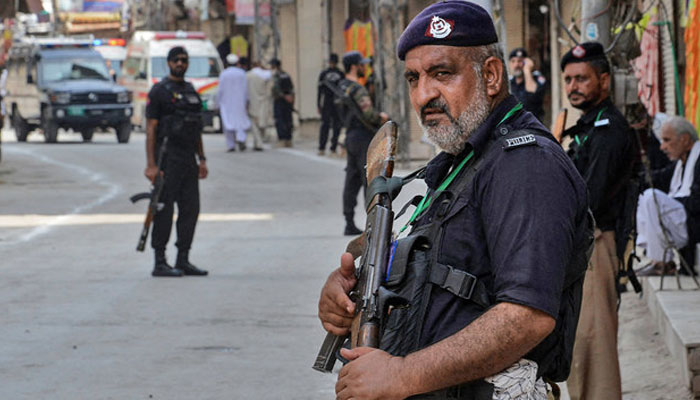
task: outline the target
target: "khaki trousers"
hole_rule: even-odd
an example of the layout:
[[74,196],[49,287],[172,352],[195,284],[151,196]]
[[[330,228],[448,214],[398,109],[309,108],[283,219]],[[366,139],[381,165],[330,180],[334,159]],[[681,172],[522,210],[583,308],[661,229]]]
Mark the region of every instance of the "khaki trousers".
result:
[[618,327],[616,282],[618,270],[618,260],[615,249],[615,239],[613,231],[602,232],[596,228],[594,248],[584,281],[582,303],[573,352],[571,372],[567,381],[567,386],[571,400],[621,400],[621,382],[617,348],[617,333]]

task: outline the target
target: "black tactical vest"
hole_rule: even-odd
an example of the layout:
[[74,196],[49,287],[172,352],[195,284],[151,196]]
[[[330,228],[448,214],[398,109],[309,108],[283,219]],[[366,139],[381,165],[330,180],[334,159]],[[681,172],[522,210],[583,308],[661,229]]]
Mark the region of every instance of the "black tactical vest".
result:
[[[504,148],[499,143],[516,143],[525,141],[550,140],[543,138],[535,138],[536,131],[521,130],[512,132],[497,140],[492,138],[479,158],[471,160],[450,187],[433,200],[431,208],[437,207],[430,222],[415,225],[409,235],[397,241],[391,266],[384,286],[405,299],[405,305],[393,307],[387,319],[379,347],[393,355],[403,356],[420,349],[420,339],[433,287],[438,286],[465,300],[476,303],[485,311],[495,304],[493,289],[469,272],[469,268],[461,269],[439,263],[445,220],[460,196],[466,195],[465,190],[472,181],[481,163]],[[592,215],[589,211],[576,222],[578,227],[571,261],[566,270],[563,291],[555,327],[552,333],[524,357],[539,363],[538,375],[556,382],[564,381],[569,374],[576,328],[580,311],[583,281],[593,246],[594,223]],[[460,396],[445,398],[480,399],[484,396],[472,394],[471,386],[478,388],[478,381],[458,386]]]
[[164,137],[168,136],[168,152],[176,152],[180,151],[184,153],[193,154],[197,151],[197,142],[203,126],[201,114],[202,110],[202,103],[199,96],[191,84],[179,85],[168,79],[164,84],[164,88],[172,95],[172,101],[175,111],[161,118],[158,125],[157,140],[157,146],[158,148]]

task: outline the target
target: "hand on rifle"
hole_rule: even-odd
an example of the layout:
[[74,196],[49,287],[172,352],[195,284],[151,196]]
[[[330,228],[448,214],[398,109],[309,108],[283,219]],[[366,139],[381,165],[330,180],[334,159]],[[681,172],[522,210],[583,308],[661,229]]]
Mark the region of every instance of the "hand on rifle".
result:
[[[151,166],[147,166],[144,172],[144,174],[151,183],[154,183],[156,175],[158,174],[158,167],[155,165]],[[161,176],[163,176],[163,172],[161,170]]]
[[348,295],[356,283],[354,259],[350,253],[344,253],[341,257],[341,263],[340,267],[332,272],[322,290],[319,302],[319,317],[325,330],[339,336],[347,334],[351,325],[355,310],[355,305]]
[[401,400],[412,394],[408,391],[409,382],[403,382],[406,374],[403,374],[404,358],[392,356],[384,351],[367,347],[358,347],[352,350],[346,349],[341,349],[341,355],[351,361],[340,370],[335,389],[338,400],[350,399],[357,400]]
[[380,112],[379,114],[381,119],[381,123],[382,125],[387,122],[390,118],[388,114],[384,112]]

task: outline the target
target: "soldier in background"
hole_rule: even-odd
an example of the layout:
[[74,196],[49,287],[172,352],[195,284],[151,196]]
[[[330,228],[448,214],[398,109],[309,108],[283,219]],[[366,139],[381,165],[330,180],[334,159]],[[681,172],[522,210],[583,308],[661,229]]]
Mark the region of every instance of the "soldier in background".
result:
[[281,61],[275,58],[270,63],[273,69],[273,86],[272,90],[274,105],[274,116],[277,133],[280,146],[285,147],[292,147],[292,138],[293,124],[292,115],[295,96],[293,83],[290,76],[286,72],[281,69]]
[[367,184],[364,167],[366,162],[368,146],[375,132],[382,124],[388,120],[388,115],[375,109],[366,88],[359,83],[360,78],[364,77],[365,67],[370,61],[364,57],[357,51],[349,51],[342,57],[345,71],[345,78],[339,82],[339,89],[354,102],[354,106],[340,110],[339,114],[348,116],[346,128],[346,140],[345,144],[347,155],[346,175],[343,193],[343,212],[346,222],[344,235],[356,235],[363,232],[354,224],[354,209],[357,204],[357,198],[360,188],[366,188]]
[[545,92],[546,79],[540,72],[534,69],[534,63],[523,48],[516,48],[509,54],[509,65],[512,77],[510,79],[510,91],[523,105],[524,109],[531,112],[542,122],[544,115],[543,103]]
[[321,72],[318,79],[317,102],[318,111],[321,115],[321,123],[319,139],[319,155],[324,155],[328,138],[329,131],[332,127],[333,133],[330,142],[330,152],[335,153],[337,148],[338,140],[342,125],[342,120],[338,114],[333,93],[326,85],[330,85],[337,86],[339,81],[344,78],[343,72],[337,67],[338,59],[338,55],[334,53],[329,56],[329,67]]
[[[201,120],[202,102],[194,87],[183,78],[188,67],[188,55],[184,47],[176,46],[169,51],[167,61],[170,72],[169,76],[153,86],[148,95],[146,142],[147,165],[144,174],[153,183],[160,169],[164,175],[164,184],[160,199],[165,206],[155,214],[153,221],[152,246],[155,252],[155,262],[152,277],[178,277],[184,275],[208,275],[207,271],[198,268],[189,262],[188,257],[200,209],[198,179],[205,179],[208,174],[201,136],[202,125]],[[178,206],[177,233],[176,246],[179,250],[174,268],[167,263],[165,251],[171,232],[175,202]],[[167,145],[164,159],[161,166],[156,164],[157,156],[162,145]],[[198,164],[195,155],[199,160]]]

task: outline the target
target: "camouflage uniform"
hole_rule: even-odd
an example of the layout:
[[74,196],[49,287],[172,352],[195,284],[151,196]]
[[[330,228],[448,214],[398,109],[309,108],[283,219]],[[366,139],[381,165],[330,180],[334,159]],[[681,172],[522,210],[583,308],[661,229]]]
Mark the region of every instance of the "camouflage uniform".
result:
[[[366,162],[368,146],[374,134],[379,127],[381,120],[379,112],[374,108],[367,89],[354,81],[345,79],[340,81],[339,88],[351,98],[359,108],[359,112],[345,109],[338,113],[345,118],[346,136],[345,144],[347,152],[346,178],[343,193],[343,212],[347,224],[354,226],[354,209],[357,204],[357,196],[361,187],[365,190],[367,185],[364,169]],[[362,112],[362,121],[357,117],[360,110]]]

